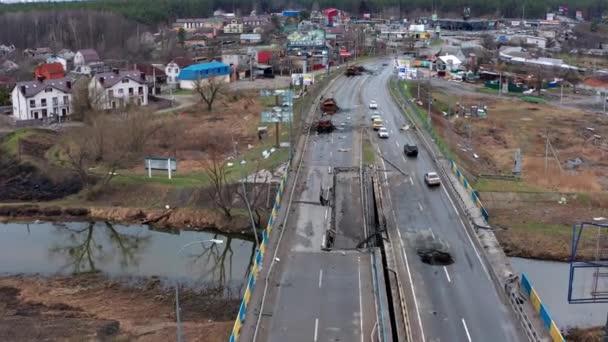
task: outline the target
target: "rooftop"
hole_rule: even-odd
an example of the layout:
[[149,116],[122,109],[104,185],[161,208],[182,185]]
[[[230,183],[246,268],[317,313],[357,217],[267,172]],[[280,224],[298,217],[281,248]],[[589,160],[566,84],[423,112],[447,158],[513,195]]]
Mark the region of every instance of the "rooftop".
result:
[[22,82],[18,82],[15,88],[22,92],[25,97],[31,97],[50,87],[58,90],[65,93],[71,93],[72,89],[72,84],[73,80],[69,78],[59,78],[61,79],[39,80],[30,81]]

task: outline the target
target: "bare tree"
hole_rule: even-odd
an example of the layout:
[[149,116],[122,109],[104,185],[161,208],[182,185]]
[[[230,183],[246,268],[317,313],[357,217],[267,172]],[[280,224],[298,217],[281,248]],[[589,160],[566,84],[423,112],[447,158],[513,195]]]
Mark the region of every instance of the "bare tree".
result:
[[194,83],[194,89],[196,93],[200,95],[201,99],[207,104],[207,110],[211,112],[213,104],[216,99],[218,94],[222,93],[224,88],[224,82],[223,82],[213,75],[211,77],[204,79],[199,77]]
[[490,50],[495,50],[497,45],[494,36],[489,34],[483,34],[481,38],[481,45],[486,49],[492,51]]
[[264,206],[261,196],[264,194],[270,179],[269,175],[261,175],[259,171],[261,170],[256,166],[256,170],[252,177],[252,182],[249,182],[249,177],[243,180],[240,188],[236,190],[236,193],[241,200],[248,206],[251,213],[255,215],[255,226],[259,228],[261,224],[261,212]]
[[88,78],[83,77],[77,80],[74,85],[72,91],[72,119],[80,121],[88,121],[93,117],[99,115],[98,111],[103,97],[103,92],[98,90],[97,88],[93,89],[89,89],[89,85]]
[[220,155],[217,151],[213,150],[212,151],[204,166],[204,172],[211,182],[210,194],[215,205],[227,218],[231,218],[235,194],[234,190],[230,185],[228,178],[230,171]]
[[582,78],[578,71],[574,69],[569,69],[564,73],[563,78],[564,80],[571,84],[573,89],[573,93],[576,93],[576,87],[582,80]]
[[88,124],[68,132],[60,144],[60,148],[64,157],[62,161],[80,180],[85,187],[89,188],[95,185],[101,188],[107,185],[116,174],[117,169],[129,167],[138,158],[142,156],[145,143],[159,126],[149,118],[145,116],[143,112],[136,110],[117,116],[101,113],[97,116],[91,117]]

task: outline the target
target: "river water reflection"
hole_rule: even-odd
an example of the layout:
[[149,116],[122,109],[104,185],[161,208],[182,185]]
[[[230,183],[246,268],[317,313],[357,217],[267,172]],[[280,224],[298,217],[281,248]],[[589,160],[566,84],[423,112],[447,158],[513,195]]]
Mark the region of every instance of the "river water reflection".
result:
[[[255,247],[252,242],[214,233],[187,231],[171,233],[152,230],[145,226],[125,226],[99,222],[94,223],[74,222],[75,223],[0,224],[0,274],[40,274],[47,275],[62,274],[66,275],[85,272],[101,272],[111,277],[139,278],[156,276],[164,280],[178,281],[191,287],[199,287],[217,285],[240,292],[248,274]],[[222,244],[203,243],[190,245],[178,256],[177,251],[190,241],[216,239],[224,240]]]

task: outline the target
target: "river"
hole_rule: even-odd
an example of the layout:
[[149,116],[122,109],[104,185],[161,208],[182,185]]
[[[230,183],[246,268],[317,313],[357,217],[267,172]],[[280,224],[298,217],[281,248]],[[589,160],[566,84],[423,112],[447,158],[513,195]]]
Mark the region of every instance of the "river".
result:
[[[529,278],[533,286],[537,292],[543,303],[549,310],[552,317],[560,329],[566,329],[572,327],[587,327],[604,325],[606,322],[606,317],[608,313],[608,304],[569,304],[567,295],[569,279],[569,264],[562,262],[555,262],[518,258],[509,258],[514,269],[518,273],[525,272]],[[590,274],[579,281],[577,286],[587,288],[592,279]],[[575,288],[575,292],[581,293],[581,288]]]
[[[152,230],[146,226],[137,225],[133,226],[113,225],[105,222],[44,223],[31,224],[11,223],[0,225],[0,274],[9,275],[15,274],[68,275],[85,272],[100,272],[110,277],[132,279],[158,277],[163,281],[178,281],[183,285],[193,288],[218,285],[232,291],[232,295],[240,296],[247,277],[255,246],[252,242],[218,234],[205,232],[183,231],[172,233]],[[181,247],[193,241],[210,239],[222,240],[222,243],[196,243],[184,248],[178,256]]]

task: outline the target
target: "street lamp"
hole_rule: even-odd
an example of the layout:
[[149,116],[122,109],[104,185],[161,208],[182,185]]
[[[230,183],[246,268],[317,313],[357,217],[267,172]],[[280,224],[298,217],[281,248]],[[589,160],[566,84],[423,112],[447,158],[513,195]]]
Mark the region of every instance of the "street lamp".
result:
[[[176,278],[175,285],[175,297],[177,329],[177,341],[180,342],[182,341],[181,323],[180,316],[179,293],[179,284]],[[221,244],[225,241],[217,239],[210,239],[208,240],[199,240],[190,242],[183,246],[178,250],[177,255],[180,256],[181,252],[186,248],[194,244],[199,244],[197,243],[203,244],[207,242],[211,242],[213,244]]]

